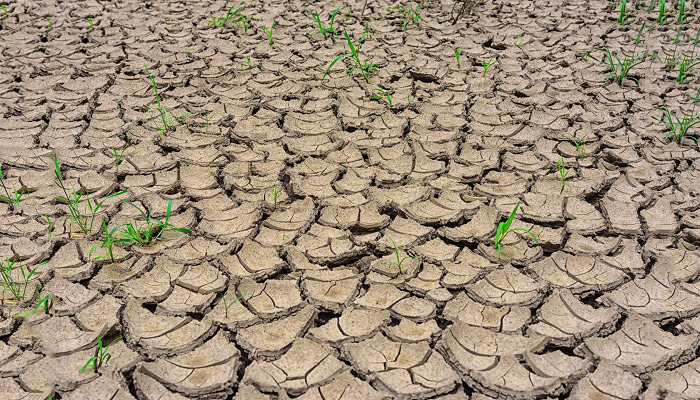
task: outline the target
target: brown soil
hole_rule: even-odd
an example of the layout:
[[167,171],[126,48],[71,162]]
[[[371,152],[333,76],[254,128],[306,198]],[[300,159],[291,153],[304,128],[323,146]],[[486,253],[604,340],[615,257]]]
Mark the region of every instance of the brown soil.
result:
[[[700,398],[700,153],[694,141],[668,142],[656,106],[691,112],[698,77],[677,84],[675,70],[646,60],[623,85],[606,81],[607,67],[578,53],[600,47],[631,56],[643,11],[622,26],[606,1],[487,1],[453,26],[449,20],[452,1],[436,2],[421,12],[425,20],[406,28],[388,0],[369,0],[363,22],[358,19],[364,0],[345,2],[335,21],[358,39],[368,21],[373,32],[360,49],[361,58],[373,60],[379,67],[366,83],[359,70],[346,75],[348,59],[338,62],[323,81],[326,66],[348,46],[342,35],[327,40],[307,26],[315,9],[325,22],[340,2],[275,2],[252,0],[241,5],[249,27],[206,28],[212,16],[223,17],[232,2],[123,1],[116,5],[81,0],[68,2],[11,2],[0,24],[0,161],[5,185],[30,192],[16,207],[0,202],[0,256],[38,268],[21,303],[6,292],[0,303],[0,399],[146,399],[326,400],[550,398],[575,399]],[[94,259],[103,249],[90,250],[104,238],[103,217],[110,229],[143,218],[125,199],[163,219],[172,200],[172,225],[193,233],[166,232],[153,246],[114,247],[116,262]],[[124,189],[129,194],[105,201],[89,236],[72,224],[54,175],[53,152],[60,161],[66,186],[97,200]],[[691,2],[677,50],[672,42],[679,25],[673,7],[667,25],[648,32],[637,50],[690,54],[700,12]],[[143,65],[154,75],[164,105],[174,117],[189,112],[175,129],[160,135],[153,123],[155,98]],[[498,253],[493,240],[498,225],[521,202],[512,227],[530,230],[509,233]],[[121,336],[108,350],[112,357],[98,370],[81,370],[102,340],[105,345]],[[562,158],[571,171],[562,191],[557,164]],[[583,159],[565,131],[586,140]],[[38,301],[51,293],[52,308],[31,313]],[[371,98],[377,87],[392,90],[392,101]],[[261,28],[275,22],[272,47]],[[480,63],[492,57],[498,61],[484,74]],[[113,155],[128,145],[117,171]],[[45,215],[56,224],[50,236]],[[463,50],[459,66],[452,49]]]

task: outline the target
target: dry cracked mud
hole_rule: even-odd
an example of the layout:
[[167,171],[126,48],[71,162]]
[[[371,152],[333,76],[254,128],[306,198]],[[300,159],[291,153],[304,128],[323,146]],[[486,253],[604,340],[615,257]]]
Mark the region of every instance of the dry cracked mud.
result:
[[[222,1],[8,1],[0,20],[0,160],[4,185],[29,193],[16,205],[0,201],[0,256],[18,280],[24,267],[38,267],[21,302],[4,290],[0,310],[0,400],[91,399],[379,400],[396,399],[700,399],[700,153],[695,141],[667,142],[657,106],[688,112],[700,79],[692,74],[681,84],[662,62],[644,62],[624,85],[607,80],[607,67],[584,56],[595,47],[630,56],[639,26],[656,18],[630,2],[631,22],[621,25],[605,0],[498,0],[483,2],[453,25],[450,20],[453,1],[435,1],[420,12],[424,20],[406,26],[390,0],[369,0],[360,20],[364,1],[243,1],[248,31],[231,21],[223,28],[207,26],[235,4]],[[192,233],[166,232],[152,245],[114,245],[114,261],[102,258],[104,232],[144,218],[127,200],[162,220],[171,207],[170,224]],[[689,3],[686,23],[677,22],[678,2],[672,2],[666,24],[647,31],[638,49],[690,55],[692,38],[700,23],[698,3]],[[95,219],[93,233],[85,235],[71,221],[54,173],[54,154],[60,162],[65,185],[95,202],[121,190],[127,194],[106,200]],[[357,40],[366,32],[359,54],[379,67],[365,82],[359,69],[347,74],[350,58],[340,60],[323,80],[328,63],[348,48],[341,27]],[[180,121],[174,129],[159,134],[155,95],[143,65],[155,78],[163,106]],[[312,10],[326,23],[335,8],[338,36],[326,39],[310,26]],[[495,230],[520,201],[512,228],[523,229],[508,234],[499,252],[494,245]],[[103,342],[112,356],[98,369],[81,370]],[[572,172],[562,189],[557,166],[561,160]],[[390,89],[392,98],[372,98],[377,88]],[[480,63],[493,57],[497,62],[485,73]],[[566,131],[585,145],[582,156]],[[271,44],[262,28],[274,22]],[[47,295],[51,307],[35,307]],[[676,29],[685,40],[673,45]]]

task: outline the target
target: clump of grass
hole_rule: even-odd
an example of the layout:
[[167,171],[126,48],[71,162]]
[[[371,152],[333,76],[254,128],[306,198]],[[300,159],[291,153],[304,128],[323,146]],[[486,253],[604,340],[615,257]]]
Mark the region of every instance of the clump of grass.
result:
[[213,27],[224,28],[229,21],[233,22],[239,27],[243,27],[245,33],[247,34],[247,28],[248,26],[246,18],[243,15],[240,7],[235,10],[234,9],[235,6],[232,6],[227,12],[226,16],[218,18],[213,17],[209,24],[209,26]]
[[22,317],[17,313],[12,314],[13,317],[22,318],[26,318],[30,315],[38,312],[42,307],[47,315],[55,302],[51,299],[52,293],[48,293],[47,295],[42,297],[40,293],[37,285],[35,285],[35,289],[36,295],[38,302],[34,309],[27,311]]
[[523,43],[522,38],[525,33],[526,32],[521,32],[516,38],[514,41],[514,46],[520,49],[522,47]]
[[15,207],[18,206],[22,198],[27,194],[27,190],[21,191],[21,187],[19,193],[13,185],[11,192],[5,183],[2,174],[2,165],[0,162],[0,186],[3,190],[5,194],[4,196],[0,195],[0,201],[8,203]]
[[7,10],[6,5],[2,4],[0,4],[0,9],[2,10],[3,14],[2,20],[6,19],[8,16],[9,15]]
[[679,116],[674,114],[667,108],[656,108],[664,112],[660,118],[652,117],[656,120],[664,123],[670,132],[663,138],[666,140],[672,140],[678,142],[681,146],[685,138],[689,138],[698,144],[698,137],[688,136],[688,130],[694,126],[700,123],[700,111],[695,115],[695,109],[700,96],[700,89],[699,87],[697,93],[694,99],[694,104],[690,115],[685,115]]
[[103,347],[102,341],[102,337],[98,335],[98,347],[94,356],[90,358],[80,371],[82,374],[88,367],[92,367],[94,372],[97,373],[99,369],[111,359],[111,353],[108,353],[108,348],[122,338],[121,336],[116,338],[105,347]]
[[250,56],[247,56],[247,61],[242,63],[241,64],[242,68],[243,67],[247,66],[249,69],[255,67],[259,65],[260,64],[253,64]]
[[379,93],[370,97],[372,98],[370,99],[381,99],[386,98],[387,102],[388,102],[389,106],[393,106],[393,102],[391,90],[378,88],[373,89]]
[[661,0],[659,4],[659,13],[657,19],[657,23],[662,24],[665,20],[665,10],[666,0]]
[[145,220],[145,224],[140,224],[136,222],[129,223],[124,226],[122,232],[118,235],[122,239],[118,241],[128,246],[138,245],[136,246],[147,246],[157,241],[163,233],[170,232],[191,233],[191,230],[174,227],[169,221],[171,217],[172,200],[169,200],[165,218],[163,221],[151,217],[150,211],[145,211],[129,201],[126,201],[137,210],[138,210]]
[[50,241],[53,242],[53,233],[55,226],[54,228],[54,223],[47,214],[44,214],[44,216],[47,222],[47,229]]
[[456,61],[457,61],[458,67],[461,67],[460,58],[461,60],[461,55],[463,51],[461,48],[454,48],[453,50]]
[[496,63],[496,61],[493,57],[488,60],[486,60],[482,61],[483,72],[482,77],[485,77],[486,73],[487,73],[488,69]]
[[13,258],[12,259],[6,256],[4,262],[0,261],[0,276],[2,280],[1,286],[3,290],[3,302],[5,302],[5,292],[9,292],[14,297],[14,301],[20,301],[26,298],[26,290],[30,280],[38,268],[46,264],[47,262],[42,263],[33,268],[25,268],[20,260]]
[[430,0],[425,0],[420,3],[414,8],[413,0],[409,0],[409,7],[405,9],[401,7],[396,6],[390,7],[386,10],[391,11],[396,11],[403,14],[404,22],[402,26],[403,31],[406,31],[407,25],[411,23],[417,26],[421,20],[424,20],[420,14],[423,9],[430,3]]
[[104,217],[102,220],[103,230],[105,235],[105,239],[100,243],[93,246],[90,250],[88,258],[91,258],[93,251],[99,247],[103,248],[105,251],[105,255],[95,257],[94,260],[108,259],[112,262],[115,262],[115,258],[113,252],[113,246],[121,242],[120,240],[115,240],[115,234],[120,227],[121,226],[117,226],[109,230],[107,226]]
[[501,244],[503,240],[504,240],[508,233],[515,231],[523,231],[529,234],[536,242],[539,245],[538,241],[534,234],[528,230],[523,228],[510,228],[515,216],[520,203],[519,200],[506,222],[499,222],[497,229],[496,235],[494,238],[494,246],[497,250],[500,259],[501,253]]
[[571,134],[567,132],[564,134],[570,137],[572,142],[576,148],[578,155],[579,158],[582,159],[585,157],[585,150],[584,141],[588,135],[588,134],[585,135],[581,138],[577,140],[574,135]]
[[690,69],[694,67],[700,63],[700,55],[695,56],[695,50],[700,39],[700,27],[699,27],[694,41],[694,45],[690,56],[685,56],[679,64],[679,71],[677,79],[677,82],[682,84],[685,80],[690,74]]
[[620,5],[620,13],[618,19],[618,23],[623,25],[627,18],[626,10],[627,0],[621,0]]
[[265,27],[267,26],[262,26],[261,28],[266,34],[268,36],[269,44],[271,47],[273,44],[273,40],[272,36],[275,25],[275,24],[274,20],[271,24],[270,28]]
[[49,26],[48,32],[51,32],[53,28],[53,24],[51,18],[49,16],[45,16],[44,18],[47,22]]
[[310,33],[320,33],[324,39],[331,38],[335,37],[338,33],[336,29],[333,26],[335,18],[337,14],[343,6],[340,6],[334,10],[330,18],[328,26],[325,25],[321,19],[320,15],[315,11],[311,12],[311,16],[315,23],[318,28],[319,29]]
[[225,309],[225,317],[228,318],[228,309],[232,306],[237,302],[248,296],[252,295],[254,293],[250,293],[244,294],[238,297],[229,303],[226,302],[226,299],[223,293],[219,292],[218,292],[222,298],[224,307]]
[[353,67],[348,72],[349,76],[355,69],[359,69],[361,71],[366,82],[369,83],[369,76],[371,72],[377,70],[376,65],[370,60],[362,61],[359,54],[359,49],[356,48],[346,30],[344,32],[350,51],[350,53],[341,54],[332,61],[324,73],[322,80],[323,81],[335,63],[346,57],[350,57]]
[[562,193],[565,188],[566,183],[566,179],[571,170],[567,169],[564,161],[563,156],[560,155],[560,160],[558,163],[558,170],[560,178],[560,188],[561,186],[560,194]]
[[380,230],[386,237],[390,239],[394,248],[394,252],[396,257],[396,262],[392,261],[389,265],[396,265],[399,270],[400,274],[405,274],[405,273],[402,269],[403,262],[407,259],[411,259],[415,262],[419,262],[419,268],[421,263],[411,256],[406,256],[402,258],[400,257],[398,249],[395,242],[387,235],[384,229]]
[[123,155],[129,144],[125,144],[123,148],[118,152],[115,148],[111,148],[114,156],[115,162],[115,171],[118,172],[119,167],[121,163],[123,160]]
[[[189,113],[185,112],[174,118],[165,108],[161,101],[154,76],[150,72],[145,63],[144,65],[148,77],[151,82],[152,87],[155,93],[156,101],[157,105],[148,109],[147,113],[149,116],[152,111],[156,111],[159,115],[154,120],[154,125],[161,135],[173,129],[181,122],[181,118]],[[156,122],[160,118],[161,126]]]
[[634,77],[629,76],[630,70],[645,61],[647,53],[646,50],[636,55],[636,49],[639,42],[642,31],[644,27],[644,22],[638,32],[637,38],[635,41],[635,46],[631,57],[625,56],[622,60],[618,57],[612,54],[610,50],[606,49],[600,49],[604,55],[602,62],[606,64],[609,69],[609,75],[606,77],[605,82],[612,80],[620,84],[621,87],[624,87],[624,83],[626,79],[630,79],[638,84],[640,82]]
[[60,165],[56,154],[54,154],[55,172],[56,180],[64,195],[63,197],[56,197],[55,200],[64,203],[68,206],[70,216],[66,219],[73,224],[78,226],[82,232],[86,234],[92,232],[95,217],[105,201],[127,193],[127,191],[123,191],[107,196],[101,201],[93,201],[88,198],[86,200],[87,208],[83,210],[80,209],[80,202],[84,195],[83,191],[79,193],[74,189],[69,193],[65,186],[62,178]]
[[679,0],[678,4],[679,8],[678,23],[681,24],[685,21],[686,15],[685,9],[686,1],[687,0]]
[[92,18],[88,17],[86,17],[86,21],[88,22],[89,26],[89,33],[90,33],[94,30],[94,26]]

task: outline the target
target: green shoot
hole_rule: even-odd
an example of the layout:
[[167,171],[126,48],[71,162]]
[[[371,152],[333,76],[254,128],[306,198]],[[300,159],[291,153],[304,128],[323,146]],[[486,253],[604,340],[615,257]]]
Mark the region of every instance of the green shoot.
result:
[[700,64],[700,55],[695,56],[695,50],[697,45],[700,40],[700,27],[699,27],[696,35],[696,39],[693,41],[694,43],[693,49],[690,57],[685,56],[679,64],[679,73],[677,78],[677,82],[682,84],[689,75],[690,75],[689,70],[699,64]]
[[[5,302],[4,295],[5,290],[14,296],[14,301],[20,301],[26,298],[26,289],[32,277],[38,268],[46,264],[47,262],[42,263],[32,269],[23,267],[21,263],[22,262],[15,259],[11,259],[6,256],[4,263],[0,262],[0,276],[2,279],[0,286],[3,290],[3,302]],[[19,267],[19,273],[16,272],[15,265]]]
[[211,114],[210,115],[208,111],[204,110],[203,112],[205,121],[201,126],[200,124],[200,128],[204,128],[204,132],[208,135],[208,130],[210,123],[217,115],[223,119],[224,115],[220,113],[215,112]]
[[664,123],[670,132],[663,138],[666,140],[673,140],[682,145],[685,138],[689,138],[698,144],[698,138],[690,136],[687,133],[690,128],[700,123],[700,112],[695,115],[695,110],[698,100],[700,97],[700,88],[699,88],[694,100],[694,105],[690,115],[682,115],[682,120],[679,116],[672,114],[668,108],[656,108],[664,112],[661,118],[652,117],[658,121]]
[[659,14],[657,19],[657,23],[662,24],[664,24],[663,23],[665,19],[665,10],[666,0],[661,0],[659,6]]
[[421,264],[422,263],[417,261],[414,257],[410,256],[408,256],[401,258],[399,254],[398,247],[397,247],[395,242],[387,235],[384,229],[380,231],[385,234],[391,241],[394,248],[395,256],[396,256],[396,260],[394,263],[393,261],[388,265],[395,265],[398,267],[400,274],[404,274],[405,273],[402,269],[401,267],[403,263],[406,259],[411,259],[415,262],[419,262],[418,263],[419,268]]
[[619,25],[620,24],[624,24],[625,20],[627,19],[626,10],[627,0],[621,0],[620,7],[620,12],[618,20]]
[[0,4],[0,8],[3,12],[3,16],[2,18],[3,20],[7,18],[8,14],[6,6],[4,4]]
[[453,51],[459,68],[460,67],[461,67],[460,61],[461,55],[463,51],[461,48],[454,48]]
[[89,32],[92,32],[94,30],[94,26],[92,18],[88,17],[86,17],[86,19],[89,25]]
[[348,72],[349,76],[356,68],[361,71],[366,82],[369,83],[369,76],[371,72],[377,70],[376,65],[372,61],[366,60],[364,62],[360,59],[359,52],[356,48],[346,30],[344,32],[351,53],[349,54],[345,53],[340,55],[333,60],[328,67],[323,76],[322,81],[326,79],[325,78],[334,64],[343,58],[350,57],[351,61],[354,65]]
[[209,24],[209,26],[214,27],[224,28],[229,20],[233,20],[236,25],[240,27],[242,26],[246,35],[247,33],[247,22],[245,18],[242,14],[240,6],[238,9],[234,10],[232,9],[236,6],[232,6],[228,11],[226,16],[218,18],[212,17],[212,20]]
[[50,241],[53,242],[53,241],[54,221],[51,221],[50,217],[48,215],[44,214],[44,216],[48,224],[47,229]]
[[521,32],[516,38],[513,44],[514,44],[514,46],[520,49],[522,47],[523,43],[522,38],[525,32]]
[[566,166],[564,161],[563,156],[560,155],[560,160],[558,164],[558,170],[560,177],[560,185],[561,189],[560,194],[562,193],[565,188],[566,182],[566,178],[571,171],[571,170],[566,169]]
[[98,348],[95,354],[95,356],[91,357],[85,365],[80,371],[82,374],[88,367],[92,367],[96,374],[100,368],[111,359],[111,354],[107,352],[110,346],[122,338],[121,336],[116,338],[105,347],[103,347],[102,340],[101,336],[98,336]]
[[482,77],[486,77],[485,76],[489,68],[496,63],[495,59],[493,57],[488,60],[486,60],[482,61],[483,71]]
[[159,95],[155,78],[150,72],[145,63],[144,65],[148,77],[151,82],[152,87],[155,93],[157,106],[148,109],[147,114],[149,114],[153,111],[157,111],[162,125],[159,125],[154,118],[154,124],[159,133],[163,134],[175,128],[183,116],[190,113],[183,113],[176,117],[172,117],[162,104],[161,99]]
[[170,200],[167,209],[165,219],[162,221],[151,217],[149,209],[148,213],[132,203],[127,201],[131,205],[138,210],[145,220],[145,225],[141,225],[136,222],[126,224],[122,231],[119,235],[122,239],[117,243],[123,243],[129,246],[135,245],[140,246],[147,246],[153,243],[159,239],[163,233],[171,231],[185,233],[191,233],[191,230],[174,227],[169,221],[171,217],[172,200]]
[[4,191],[5,196],[0,196],[0,202],[5,202],[10,204],[16,207],[19,203],[23,196],[27,194],[26,190],[18,192],[13,185],[11,193],[6,184],[2,176],[2,165],[0,162],[0,185]]
[[96,257],[95,256],[94,260],[108,259],[112,262],[115,262],[115,258],[113,252],[113,248],[114,244],[120,243],[120,241],[115,241],[114,236],[116,232],[120,227],[120,226],[115,227],[110,231],[107,226],[104,217],[102,220],[103,229],[105,234],[105,239],[100,243],[93,246],[90,251],[88,258],[92,258],[92,254],[95,249],[99,247],[105,249],[105,255]]
[[123,155],[128,146],[128,144],[124,144],[126,145],[119,152],[114,148],[112,148],[113,153],[115,160],[115,171],[118,172],[119,167],[123,159]]
[[358,51],[364,43],[368,38],[372,37],[372,27],[370,23],[366,23],[364,30],[359,40],[358,41]]
[[251,295],[254,293],[250,293],[244,294],[238,297],[229,303],[227,304],[224,294],[220,292],[217,292],[221,295],[225,309],[225,317],[228,318],[228,310],[232,305],[246,297]]
[[424,1],[419,4],[415,9],[413,6],[413,0],[410,0],[409,8],[405,9],[397,6],[387,8],[388,11],[396,11],[402,14],[404,18],[404,22],[402,27],[403,31],[406,31],[407,25],[410,23],[417,25],[423,19],[420,14],[422,9],[430,3],[430,1]]
[[243,67],[247,66],[249,69],[255,67],[259,65],[260,64],[252,64],[251,57],[249,56],[247,56],[247,61],[242,63],[241,64],[242,68]]
[[273,195],[274,207],[276,210],[278,196],[278,192],[276,188],[277,187],[273,188]]
[[88,197],[87,202],[87,209],[81,211],[79,205],[84,193],[82,192],[76,192],[73,188],[70,195],[64,184],[56,153],[54,154],[55,174],[58,185],[62,189],[64,196],[55,198],[56,201],[65,203],[68,207],[70,215],[66,220],[78,226],[82,232],[86,234],[92,232],[93,223],[96,215],[106,200],[125,194],[128,191],[123,191],[107,196],[101,201],[91,201]]
[[269,41],[269,45],[272,46],[273,44],[273,42],[272,35],[275,24],[275,22],[273,21],[269,29],[267,27],[263,26],[260,28],[267,34]]
[[43,297],[42,298],[37,285],[35,285],[35,289],[38,302],[34,309],[27,312],[22,316],[16,313],[12,314],[13,317],[23,318],[27,318],[31,314],[33,314],[39,311],[42,307],[47,315],[53,306],[54,302],[51,298],[52,292]]
[[329,37],[333,37],[338,34],[337,30],[333,26],[335,18],[341,7],[336,8],[332,14],[329,23],[327,27],[321,20],[320,16],[317,11],[311,12],[312,19],[314,19],[315,23],[318,27],[318,29],[312,33],[320,33],[325,40]]
[[497,250],[500,259],[501,253],[501,244],[507,235],[509,233],[513,231],[523,231],[529,234],[536,242],[539,245],[538,241],[534,234],[528,230],[523,228],[515,228],[511,229],[510,227],[516,214],[520,201],[519,200],[506,222],[499,222],[497,229],[496,235],[494,238],[494,246]]
[[569,136],[577,150],[578,156],[582,160],[585,156],[585,150],[584,143],[583,143],[588,134],[584,135],[582,138],[577,140],[573,135],[567,132],[565,134]]
[[371,96],[371,99],[379,99],[386,98],[387,101],[390,106],[394,105],[393,104],[393,102],[390,90],[386,90],[379,88],[377,88],[373,89],[379,93],[376,95]]
[[49,16],[45,16],[44,18],[47,22],[49,26],[48,32],[51,32],[53,28],[53,26],[51,18]]
[[679,10],[678,23],[681,24],[685,21],[686,15],[685,8],[686,0],[679,0],[678,4],[679,6]]

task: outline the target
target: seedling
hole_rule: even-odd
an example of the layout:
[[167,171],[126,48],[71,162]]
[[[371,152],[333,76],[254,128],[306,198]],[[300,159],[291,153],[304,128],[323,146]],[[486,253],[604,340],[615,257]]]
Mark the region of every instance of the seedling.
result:
[[0,4],[0,8],[3,12],[3,16],[2,19],[5,20],[3,19],[7,18],[8,14],[6,7],[4,4]]
[[86,17],[86,21],[88,22],[89,26],[89,32],[92,32],[94,29],[94,25],[91,17]]
[[458,67],[461,67],[460,61],[461,55],[463,51],[461,48],[455,48],[453,49],[454,55],[458,64]]
[[600,61],[600,60],[590,54],[591,50],[582,50],[577,52],[577,55],[581,56],[584,62],[588,63],[588,58],[592,59],[596,61]]
[[392,106],[393,102],[390,90],[386,90],[379,88],[377,88],[373,89],[379,93],[376,95],[371,96],[371,99],[379,99],[386,98],[387,101],[390,106]]
[[686,15],[685,8],[686,0],[679,0],[678,4],[679,6],[679,10],[678,23],[681,24],[685,21]]
[[659,4],[659,14],[657,20],[658,23],[661,24],[664,22],[665,18],[665,10],[666,0],[661,0]]
[[289,239],[289,236],[285,234],[284,233],[283,238]]
[[274,20],[271,24],[270,28],[265,27],[267,26],[262,26],[261,29],[267,34],[269,41],[269,45],[272,46],[273,44],[273,42],[272,35],[275,24]]
[[513,44],[514,44],[514,46],[520,49],[522,47],[523,43],[522,38],[525,32],[521,32],[516,38]]
[[214,117],[218,116],[224,119],[224,115],[220,113],[215,112],[211,114],[210,115],[208,111],[204,110],[203,112],[205,121],[201,126],[200,124],[200,128],[204,128],[204,132],[208,135],[208,130],[210,123]]
[[620,7],[620,13],[618,19],[618,23],[620,24],[624,24],[625,20],[627,19],[626,10],[627,0],[621,0]]
[[690,136],[687,133],[690,128],[700,123],[700,112],[695,115],[695,110],[698,100],[700,97],[700,88],[699,88],[694,100],[694,105],[690,115],[682,115],[682,120],[679,116],[672,114],[668,108],[656,108],[664,112],[661,118],[652,117],[656,120],[664,123],[670,132],[663,138],[666,140],[673,140],[682,145],[685,138],[689,138],[698,144],[698,138]]
[[109,230],[107,226],[104,217],[102,220],[103,229],[105,234],[105,238],[102,242],[95,245],[90,250],[88,258],[91,258],[94,250],[99,247],[103,248],[105,251],[105,255],[95,257],[94,260],[108,259],[112,262],[115,262],[115,258],[113,252],[113,246],[121,242],[120,240],[115,241],[115,234],[120,227],[121,226],[117,226]]
[[191,230],[174,227],[169,221],[171,217],[172,200],[170,200],[167,209],[165,219],[162,221],[151,217],[149,209],[148,213],[132,203],[127,201],[131,205],[145,218],[145,225],[141,225],[136,222],[129,223],[124,226],[123,230],[118,236],[122,238],[118,243],[123,243],[129,246],[135,245],[140,246],[147,246],[153,243],[159,239],[163,233],[170,231],[184,233],[191,233]]
[[111,359],[111,355],[108,351],[109,347],[116,342],[122,338],[121,336],[116,338],[105,347],[103,347],[102,340],[101,336],[98,336],[98,348],[95,354],[95,356],[91,357],[85,365],[80,371],[82,374],[88,367],[92,367],[94,372],[97,373],[99,369]]
[[52,31],[53,27],[52,21],[50,17],[48,16],[46,16],[44,17],[47,22],[49,26],[48,32]]
[[258,66],[260,64],[252,64],[251,57],[249,56],[247,56],[247,61],[242,63],[241,64],[242,67],[248,66],[246,67],[251,68]]
[[128,191],[123,191],[107,196],[101,201],[93,201],[87,197],[87,208],[82,212],[80,208],[80,200],[84,197],[84,192],[77,192],[73,188],[70,195],[66,188],[62,178],[60,167],[56,154],[54,154],[55,172],[56,179],[59,186],[63,192],[64,196],[55,198],[56,201],[65,203],[68,207],[70,215],[67,220],[73,224],[77,225],[83,233],[88,233],[92,232],[93,223],[96,215],[106,200],[125,194]]
[[243,28],[245,33],[247,34],[247,22],[245,18],[242,14],[240,7],[235,10],[232,9],[236,6],[232,6],[227,12],[226,16],[218,18],[212,17],[212,21],[208,25],[214,27],[224,28],[229,20],[233,20],[236,25]]
[[128,146],[126,143],[119,153],[115,148],[112,148],[113,153],[115,160],[115,171],[118,172],[119,167],[123,159],[123,155]]
[[371,25],[368,21],[365,26],[364,30],[358,42],[358,51],[364,43],[368,38],[372,37],[372,27]]
[[0,196],[0,201],[8,203],[15,207],[19,205],[20,200],[27,194],[27,190],[18,192],[14,186],[12,187],[12,191],[9,190],[3,179],[2,174],[2,165],[0,162],[0,184],[6,196]]
[[357,50],[346,30],[344,32],[351,53],[349,54],[345,53],[340,55],[333,60],[328,67],[323,76],[322,81],[326,79],[325,78],[334,64],[343,58],[347,57],[351,57],[351,63],[355,65],[347,72],[349,76],[355,69],[359,69],[361,71],[366,82],[369,83],[368,79],[371,72],[377,70],[376,64],[369,60],[362,61],[360,58],[358,48]]
[[563,193],[566,183],[566,179],[571,170],[566,169],[566,166],[564,161],[563,156],[560,155],[560,160],[558,164],[558,170],[560,177],[561,182],[560,183],[561,191],[560,189],[560,194]]
[[645,61],[647,53],[646,51],[641,52],[640,54],[636,55],[636,49],[640,39],[645,23],[643,23],[638,32],[637,39],[636,38],[632,57],[625,56],[624,61],[614,55],[607,49],[602,49],[604,56],[602,62],[607,64],[610,74],[606,77],[605,82],[613,80],[619,83],[621,87],[624,87],[624,83],[626,79],[630,79],[639,84],[638,78],[628,76],[631,69]]
[[497,229],[496,235],[494,238],[494,246],[497,250],[500,259],[501,253],[501,244],[503,240],[504,240],[508,233],[515,231],[523,231],[529,234],[535,241],[539,245],[538,241],[534,234],[528,230],[524,228],[510,228],[520,203],[519,200],[506,222],[499,222]]
[[488,60],[486,60],[482,61],[483,71],[482,77],[486,77],[485,76],[489,68],[496,63],[496,61],[493,57]]
[[278,196],[278,192],[276,188],[277,187],[273,188],[273,194],[274,208],[276,209],[277,202]]
[[328,26],[327,26],[322,22],[319,14],[315,11],[310,13],[318,28],[319,29],[311,33],[320,33],[324,39],[331,38],[335,37],[338,33],[336,29],[333,26],[335,18],[342,6],[335,9],[331,16]]
[[48,315],[49,311],[53,306],[54,301],[51,299],[52,293],[50,293],[43,297],[41,297],[38,287],[35,284],[35,289],[38,302],[35,308],[31,310],[26,312],[22,317],[17,312],[11,315],[18,318],[26,318],[30,315],[35,313],[39,311],[42,307]]
[[386,234],[386,232],[382,229],[381,231],[391,240],[392,244],[393,245],[396,258],[395,262],[392,261],[389,265],[395,265],[398,267],[400,274],[404,274],[405,273],[402,269],[401,267],[403,263],[406,259],[411,259],[415,262],[418,262],[419,266],[419,268],[421,263],[416,260],[414,257],[410,256],[406,256],[402,258],[400,257],[398,249],[395,242],[387,235]]
[[231,302],[227,304],[226,301],[224,294],[220,292],[217,292],[221,295],[225,309],[225,317],[228,318],[228,310],[232,305],[246,297],[251,295],[254,293],[248,293],[240,296],[235,299]]
[[579,158],[582,159],[585,157],[585,152],[584,141],[588,135],[588,134],[584,135],[582,138],[577,140],[573,135],[567,132],[565,134],[569,136],[571,139],[573,143],[576,148],[578,155]]
[[409,8],[405,9],[397,6],[390,7],[386,10],[391,11],[396,11],[402,14],[404,18],[404,22],[402,27],[403,31],[406,31],[407,25],[410,23],[417,25],[423,19],[420,14],[422,9],[430,3],[430,1],[422,1],[417,7],[413,8],[413,2],[414,1],[410,0],[409,4]]
[[[47,262],[41,263],[32,269],[24,267],[21,262],[15,259],[11,259],[6,256],[4,263],[0,261],[0,276],[2,280],[1,286],[3,290],[3,303],[5,300],[5,291],[9,292],[13,296],[15,301],[20,301],[24,299],[26,294],[26,290],[30,280],[38,268],[46,264]],[[19,270],[19,273],[15,272],[17,271],[16,266]]]
[[156,122],[157,118],[154,119],[154,124],[159,133],[163,134],[175,128],[183,116],[189,114],[188,112],[183,113],[176,117],[172,117],[162,104],[161,99],[159,95],[155,78],[150,72],[145,63],[144,65],[148,77],[151,82],[155,94],[157,106],[149,108],[146,114],[149,114],[153,111],[157,111],[161,122],[161,126]]
[[54,221],[51,221],[50,217],[49,216],[45,214],[44,216],[48,224],[47,229],[50,241],[53,242],[53,236],[52,236],[54,229]]
[[693,49],[690,57],[685,56],[679,64],[679,73],[677,79],[677,83],[683,83],[688,76],[690,75],[689,70],[699,64],[700,64],[700,55],[696,56],[694,53],[697,45],[700,40],[700,28],[699,26],[694,43]]

